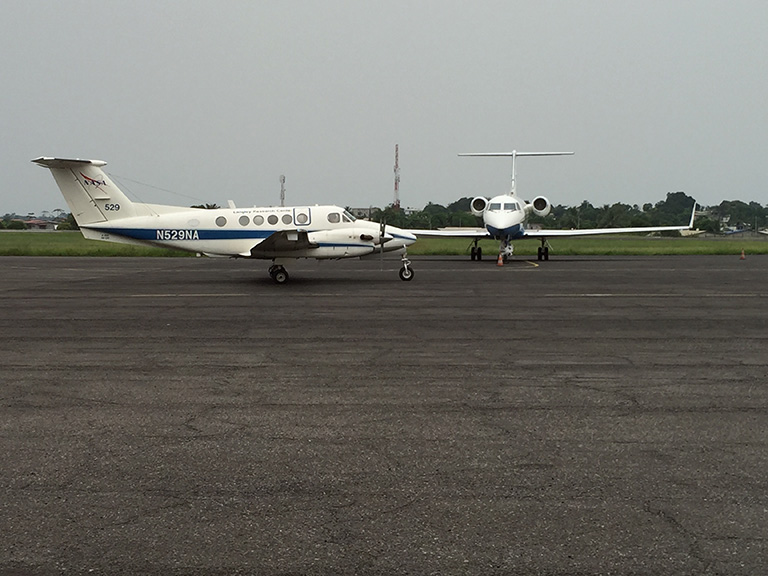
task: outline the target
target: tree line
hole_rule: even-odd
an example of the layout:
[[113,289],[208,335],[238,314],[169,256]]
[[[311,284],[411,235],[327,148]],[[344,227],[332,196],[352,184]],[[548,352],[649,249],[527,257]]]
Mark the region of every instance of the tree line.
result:
[[[684,224],[689,221],[695,199],[682,191],[667,193],[665,199],[654,204],[632,205],[618,202],[611,205],[595,206],[586,200],[577,206],[554,205],[547,217],[539,217],[531,214],[528,221],[549,229],[572,229],[649,226],[671,226]],[[423,210],[410,213],[391,207],[373,210],[371,219],[404,228],[425,228],[430,229],[457,226],[483,226],[482,219],[472,215],[470,211],[471,197],[464,197],[446,206],[428,203]],[[765,228],[768,222],[768,207],[752,202],[735,201],[722,201],[718,206],[697,206],[696,228],[714,233],[722,233],[725,229],[754,230]]]
[[[596,207],[586,200],[577,206],[555,205],[547,217],[530,216],[529,222],[551,229],[572,229],[618,227],[680,225],[688,222],[694,201],[693,197],[679,191],[667,194],[665,199],[654,204],[648,203],[641,206],[618,203]],[[371,214],[372,220],[407,229],[432,229],[457,226],[483,227],[482,219],[471,214],[470,209],[471,197],[464,197],[446,206],[430,202],[420,211],[408,211],[389,206],[382,209],[374,208]],[[755,202],[746,203],[738,200],[721,202],[718,206],[699,206],[695,225],[699,229],[714,233],[720,233],[726,230],[758,230],[768,227],[768,207]],[[5,214],[0,221],[0,228],[11,229],[24,229],[23,217],[12,214]],[[77,230],[77,226],[71,214],[59,214],[57,220],[59,230]],[[193,207],[212,209],[219,208],[218,204],[202,204]]]

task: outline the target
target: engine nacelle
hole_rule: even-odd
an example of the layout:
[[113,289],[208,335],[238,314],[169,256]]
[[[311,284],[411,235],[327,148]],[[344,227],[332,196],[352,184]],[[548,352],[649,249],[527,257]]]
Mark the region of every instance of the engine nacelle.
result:
[[482,216],[488,204],[488,199],[484,197],[475,197],[470,204],[470,208],[473,215],[478,217]]
[[333,255],[338,257],[355,256],[361,256],[372,252],[379,241],[379,232],[367,228],[351,227],[347,228],[315,231],[307,234],[308,241],[315,246],[318,253],[327,256]]
[[531,207],[531,211],[536,215],[540,217],[545,217],[550,213],[551,209],[551,204],[547,198],[542,196],[537,196],[539,197],[534,198],[530,205]]
[[379,242],[379,231],[364,227],[353,227],[321,230],[307,233],[309,242],[314,244],[323,243],[354,244],[369,244],[372,246]]

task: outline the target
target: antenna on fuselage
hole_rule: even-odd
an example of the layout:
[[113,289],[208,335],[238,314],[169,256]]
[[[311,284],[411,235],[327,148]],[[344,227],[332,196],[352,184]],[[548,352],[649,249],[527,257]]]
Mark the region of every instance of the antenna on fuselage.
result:
[[285,202],[285,180],[286,180],[284,175],[281,175],[280,178],[281,187],[280,196],[280,206],[284,208]]
[[396,210],[400,210],[399,185],[400,181],[399,158],[399,146],[397,143],[395,146],[395,153],[394,176],[394,198],[392,206]]
[[575,152],[518,152],[514,150],[512,152],[496,153],[459,153],[458,156],[469,156],[510,157],[512,158],[512,163],[511,186],[510,195],[515,195],[516,183],[516,165],[515,161],[517,156],[542,156],[565,155],[573,155]]

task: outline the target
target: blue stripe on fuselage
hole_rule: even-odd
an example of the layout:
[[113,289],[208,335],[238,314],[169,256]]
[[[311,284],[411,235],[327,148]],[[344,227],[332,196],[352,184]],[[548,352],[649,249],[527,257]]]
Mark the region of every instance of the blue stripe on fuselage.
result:
[[[217,240],[248,239],[261,240],[281,231],[273,230],[223,230],[201,229],[188,230],[182,229],[155,229],[133,228],[99,228],[91,228],[91,229],[128,238],[161,243],[176,240]],[[368,243],[341,243],[323,242],[315,246],[319,247],[354,248],[374,248]],[[168,231],[179,232],[176,237],[168,238],[158,232],[170,232]],[[184,232],[194,232],[197,234],[184,234]]]
[[524,228],[522,224],[518,224],[504,229],[499,229],[489,225],[487,227],[488,232],[495,238],[501,239],[502,238],[522,238],[525,232]]
[[[271,230],[233,230],[193,229],[197,236],[193,239],[206,240],[254,239],[261,239],[269,237],[277,231]],[[174,231],[185,233],[186,229],[110,228],[105,228],[99,227],[90,229],[138,240],[152,241],[154,242],[171,240],[164,235],[160,238],[158,232]],[[178,239],[191,239],[182,234]]]

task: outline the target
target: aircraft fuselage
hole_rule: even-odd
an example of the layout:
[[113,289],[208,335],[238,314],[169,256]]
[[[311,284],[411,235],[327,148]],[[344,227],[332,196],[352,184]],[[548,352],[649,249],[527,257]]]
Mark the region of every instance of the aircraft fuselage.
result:
[[[278,207],[263,207],[207,210],[195,209],[167,211],[169,207],[145,205],[145,215],[114,219],[80,226],[85,237],[100,240],[144,244],[214,255],[271,258],[287,255],[280,245],[259,250],[260,243],[278,232],[285,232],[285,243],[295,243],[287,247],[291,257],[340,258],[366,255],[383,249],[378,239],[382,228],[378,223],[356,219],[344,209],[336,206]],[[415,241],[413,236],[392,226],[386,226],[384,231],[386,240],[383,246],[384,253],[401,250]]]
[[525,233],[525,223],[526,219],[525,204],[517,196],[505,195],[500,195],[490,199],[486,205],[483,215],[484,224],[490,235],[496,239],[513,239],[522,238]]

